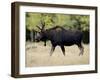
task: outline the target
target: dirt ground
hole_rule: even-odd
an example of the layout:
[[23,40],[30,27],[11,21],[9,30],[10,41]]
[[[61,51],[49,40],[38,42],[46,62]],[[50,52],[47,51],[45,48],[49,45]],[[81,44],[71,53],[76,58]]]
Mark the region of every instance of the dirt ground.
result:
[[63,66],[68,65],[76,65],[89,64],[89,45],[83,44],[84,48],[84,54],[80,56],[79,55],[80,50],[79,49],[76,45],[70,46],[65,46],[65,49],[66,55],[64,56],[59,46],[56,47],[54,52],[52,56],[50,56],[51,45],[49,41],[47,44],[47,47],[46,45],[45,47],[43,42],[36,43],[32,43],[28,42],[26,44],[26,51],[25,55],[26,59],[25,58],[26,62],[25,60],[26,67],[32,67],[36,66],[34,67],[39,66],[37,67],[42,66],[58,66],[65,65]]

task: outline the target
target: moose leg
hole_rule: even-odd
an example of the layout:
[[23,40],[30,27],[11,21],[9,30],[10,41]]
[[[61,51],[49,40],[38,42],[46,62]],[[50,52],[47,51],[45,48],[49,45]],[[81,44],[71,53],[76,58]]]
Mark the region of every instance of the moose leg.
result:
[[60,46],[64,56],[65,56],[65,50],[64,46]]
[[46,46],[46,41],[44,41],[44,46]]
[[51,57],[55,49],[55,46],[52,46],[50,53],[50,55]]
[[84,49],[84,48],[81,43],[79,45],[78,43],[79,50],[80,48],[80,52],[79,56],[82,55],[83,55]]

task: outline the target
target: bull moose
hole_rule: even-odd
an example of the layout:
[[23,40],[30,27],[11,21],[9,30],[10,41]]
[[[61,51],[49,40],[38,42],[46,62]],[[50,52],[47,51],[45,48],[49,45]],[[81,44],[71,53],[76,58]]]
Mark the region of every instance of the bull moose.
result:
[[64,46],[71,46],[75,44],[77,45],[80,50],[80,54],[78,55],[83,55],[84,49],[82,45],[82,43],[83,33],[81,31],[77,30],[68,30],[62,27],[58,26],[56,26],[52,28],[48,29],[44,29],[44,26],[46,25],[42,24],[42,27],[37,26],[41,31],[36,34],[35,39],[37,42],[42,41],[44,41],[45,42],[45,46],[46,45],[46,41],[49,40],[51,41],[52,47],[50,53],[50,57],[54,51],[56,46],[60,46],[64,56],[65,56],[65,50]]

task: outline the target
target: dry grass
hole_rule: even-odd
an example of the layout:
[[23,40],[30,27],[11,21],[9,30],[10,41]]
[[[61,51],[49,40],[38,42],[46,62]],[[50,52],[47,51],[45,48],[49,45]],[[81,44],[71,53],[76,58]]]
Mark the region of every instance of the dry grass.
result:
[[30,43],[26,43],[26,67],[42,66],[51,66],[66,65],[72,65],[85,64],[89,64],[89,45],[85,45],[84,43],[83,47],[84,45],[84,52],[83,56],[79,56],[79,53],[80,51],[76,45],[70,46],[71,47],[65,46],[66,52],[66,56],[64,56],[59,46],[57,46],[52,56],[50,56],[50,54],[51,46],[49,42],[48,41],[46,48],[42,42],[38,42],[40,43],[34,43],[36,44]]

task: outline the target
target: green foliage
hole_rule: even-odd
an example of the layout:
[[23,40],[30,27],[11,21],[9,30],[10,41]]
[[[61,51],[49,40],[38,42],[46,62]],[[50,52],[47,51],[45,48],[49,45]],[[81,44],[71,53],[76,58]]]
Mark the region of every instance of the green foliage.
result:
[[78,29],[84,31],[89,31],[89,16],[87,15],[77,15],[65,14],[61,14],[47,13],[39,13],[27,12],[26,15],[26,27],[30,30],[34,29],[35,30],[40,30],[35,26],[40,25],[41,25],[41,22],[44,22],[45,24],[45,28],[47,29],[52,27],[58,25],[62,27],[64,27],[70,29]]
[[83,31],[88,30],[89,30],[89,16],[83,15],[71,15],[70,19],[72,20],[72,24],[73,24],[72,28],[75,28]]
[[41,14],[33,13],[35,14],[31,13],[26,13],[26,26],[29,30],[36,29],[37,29],[36,26],[40,21],[41,17]]

